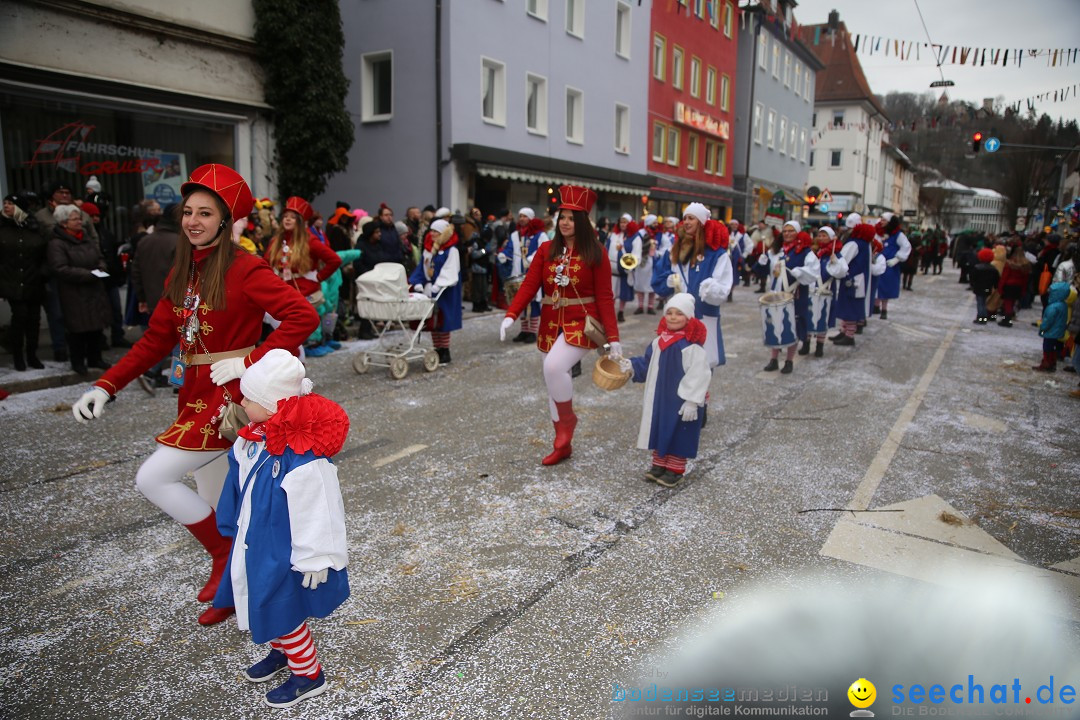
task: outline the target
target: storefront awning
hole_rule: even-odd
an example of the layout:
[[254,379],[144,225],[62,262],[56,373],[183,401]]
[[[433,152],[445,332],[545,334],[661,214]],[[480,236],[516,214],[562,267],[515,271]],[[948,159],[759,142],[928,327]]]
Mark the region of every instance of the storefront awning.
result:
[[654,174],[653,178],[654,182],[651,189],[654,193],[671,196],[671,199],[702,199],[714,201],[723,204],[729,204],[735,197],[745,194],[730,187],[718,185],[660,174]]
[[557,186],[565,184],[586,186],[596,191],[632,195],[648,194],[648,188],[640,187],[565,175],[550,174],[505,166],[477,163],[476,172],[482,176],[553,186]]

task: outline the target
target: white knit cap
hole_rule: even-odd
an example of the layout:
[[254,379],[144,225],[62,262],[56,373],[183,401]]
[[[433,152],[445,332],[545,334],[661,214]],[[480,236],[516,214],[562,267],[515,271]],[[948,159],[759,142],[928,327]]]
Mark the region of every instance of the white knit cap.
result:
[[533,209],[528,207],[524,207],[520,209],[518,214],[527,216],[530,220],[535,219],[535,213]]
[[633,219],[631,215],[627,213],[625,213],[620,216],[620,220],[632,221]]
[[881,218],[884,222],[888,223],[894,216],[893,212],[886,211],[881,214]]
[[738,225],[742,223],[736,219],[733,218],[727,222],[730,225]]
[[863,222],[860,214],[856,213],[850,213],[845,219],[845,227],[851,229],[852,229]]
[[677,293],[669,299],[665,301],[665,308],[675,308],[688,318],[693,318],[695,315],[695,301],[694,296],[688,293]]
[[442,234],[450,225],[448,221],[441,219],[433,221],[430,227],[431,231],[438,235]]
[[828,225],[824,225],[818,228],[818,232],[825,232],[830,239],[835,239],[836,235],[834,230]]
[[96,176],[97,175],[91,175],[89,179],[85,184],[85,188],[91,191],[96,193],[101,191],[102,187]]
[[305,377],[305,369],[300,360],[284,349],[273,349],[244,371],[240,381],[241,391],[247,399],[256,403],[272,413],[276,411],[280,400],[310,393],[314,384]]
[[451,211],[445,207],[440,207],[435,213],[434,217],[439,218],[443,218],[451,216]]
[[694,202],[687,205],[683,212],[684,219],[687,215],[691,215],[696,218],[703,224],[710,218],[711,213],[702,203]]
[[791,226],[795,231],[797,233],[801,231],[801,224],[793,220],[785,222],[783,227]]
[[650,227],[657,223],[657,216],[654,214],[649,214],[645,216],[644,221],[643,220],[645,226]]

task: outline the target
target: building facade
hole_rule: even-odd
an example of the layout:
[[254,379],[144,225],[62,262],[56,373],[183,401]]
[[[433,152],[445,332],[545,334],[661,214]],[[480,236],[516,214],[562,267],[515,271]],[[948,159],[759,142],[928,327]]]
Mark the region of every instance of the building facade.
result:
[[686,202],[699,201],[709,207],[716,218],[729,217],[734,200],[732,192],[734,152],[733,122],[736,99],[736,79],[738,8],[734,0],[679,0],[673,3],[655,2],[651,10],[652,49],[649,81],[647,122],[649,130],[648,171],[654,180],[650,194],[649,210],[662,215],[679,215]]
[[401,216],[406,206],[431,204],[463,211],[476,204],[486,213],[528,205],[541,212],[560,183],[583,183],[598,191],[597,216],[640,211],[650,185],[647,173],[648,139],[646,124],[650,2],[562,0],[477,0],[436,4],[412,0],[375,0],[340,5],[346,34],[344,66],[351,82],[347,105],[357,125],[347,171],[331,178],[320,203],[343,200],[371,211],[385,201]]
[[809,171],[811,130],[817,73],[823,65],[795,34],[794,3],[787,0],[763,0],[743,8],[738,34],[737,87],[733,171],[735,191],[739,200],[734,214],[747,225],[763,218],[778,192],[783,192],[783,218],[800,216]]
[[121,237],[130,233],[128,209],[146,197],[166,205],[179,199],[179,185],[195,167],[212,161],[235,167],[249,181],[256,196],[275,195],[270,165],[273,154],[272,125],[265,111],[261,72],[255,60],[254,13],[250,3],[223,3],[212,0],[193,0],[179,4],[164,4],[147,0],[102,0],[95,2],[13,1],[0,4],[0,159],[6,171],[0,177],[1,192],[42,191],[54,181],[64,181],[81,198],[90,176],[96,176],[111,203],[105,219]]
[[833,198],[829,211],[830,216],[855,211],[874,216],[886,210],[893,211],[891,162],[884,149],[888,142],[889,118],[869,87],[846,28],[833,11],[827,24],[802,27],[800,35],[826,67],[817,75],[810,158],[809,184],[828,190]]
[[969,187],[951,180],[943,179],[925,182],[920,189],[920,199],[923,209],[923,227],[941,227],[953,234],[968,230],[997,234],[1012,229],[1009,222],[1010,216],[1008,199],[1000,193],[991,189]]

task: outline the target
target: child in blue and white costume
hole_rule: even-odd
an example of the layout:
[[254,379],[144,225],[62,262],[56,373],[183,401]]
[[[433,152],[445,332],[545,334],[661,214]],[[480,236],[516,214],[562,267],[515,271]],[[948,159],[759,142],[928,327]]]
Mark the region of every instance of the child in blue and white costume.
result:
[[703,417],[699,410],[705,403],[711,375],[704,345],[707,333],[704,324],[695,318],[695,300],[689,293],[677,293],[665,303],[665,311],[654,339],[643,356],[623,360],[620,365],[633,371],[632,381],[645,383],[644,403],[637,444],[638,448],[652,450],[652,464],[645,478],[671,488],[681,481],[685,472],[687,459],[696,457]]
[[271,652],[244,674],[250,682],[263,683],[288,666],[291,674],[285,683],[265,695],[266,704],[281,709],[321,694],[328,687],[306,621],[310,617],[326,617],[349,597],[344,510],[336,469],[329,457],[340,451],[349,430],[348,416],[338,404],[313,393],[302,363],[289,352],[275,348],[246,370],[241,379],[242,402],[251,422],[241,431],[229,454],[229,470],[216,511],[220,534],[234,539],[228,567],[214,600],[215,607],[235,606],[238,629],[250,630],[254,643],[271,643]]
[[422,261],[413,271],[408,280],[413,289],[437,300],[437,312],[425,323],[425,329],[429,330],[441,364],[451,363],[450,348],[450,333],[462,328],[462,297],[460,253],[457,247],[459,240],[453,224],[443,219],[433,221],[423,241]]
[[[539,247],[549,239],[545,232],[543,219],[536,219],[534,209],[524,207],[519,210],[516,228],[495,258],[500,265],[500,274],[507,280],[514,279],[523,280]],[[541,307],[539,291],[535,300],[528,307],[528,311],[521,316],[521,330],[512,340],[513,342],[536,343],[539,328]]]

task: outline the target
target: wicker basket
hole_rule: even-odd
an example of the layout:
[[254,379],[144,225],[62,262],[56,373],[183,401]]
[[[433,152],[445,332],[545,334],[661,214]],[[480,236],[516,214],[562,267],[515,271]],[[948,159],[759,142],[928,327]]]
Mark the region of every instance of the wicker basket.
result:
[[606,356],[600,358],[596,363],[593,370],[592,377],[594,384],[603,389],[609,391],[618,389],[627,383],[631,376],[631,372],[624,372],[619,368],[619,364],[614,360]]

